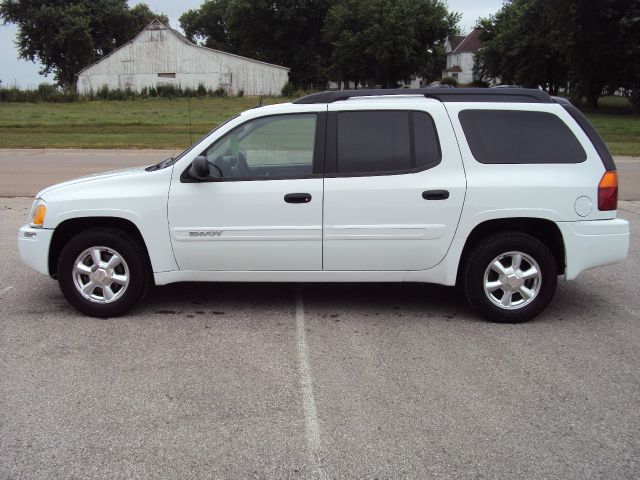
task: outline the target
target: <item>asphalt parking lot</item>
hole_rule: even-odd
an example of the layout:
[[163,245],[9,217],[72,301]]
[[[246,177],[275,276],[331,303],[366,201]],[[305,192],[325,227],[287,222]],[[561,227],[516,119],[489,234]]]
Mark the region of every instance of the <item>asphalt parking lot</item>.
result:
[[25,222],[31,198],[0,198],[0,479],[102,478],[267,478],[490,478],[612,478],[640,478],[640,242],[640,202],[623,201],[618,214],[632,222],[631,254],[625,263],[588,271],[572,282],[561,282],[554,302],[538,319],[520,326],[485,323],[469,309],[456,289],[409,284],[185,284],[156,287],[137,309],[126,317],[104,320],[83,317],[68,306],[54,281],[29,270],[18,259],[15,230]]

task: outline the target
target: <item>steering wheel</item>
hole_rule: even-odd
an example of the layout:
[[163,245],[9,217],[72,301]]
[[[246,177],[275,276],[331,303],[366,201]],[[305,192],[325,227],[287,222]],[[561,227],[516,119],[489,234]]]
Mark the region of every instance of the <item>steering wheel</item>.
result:
[[242,149],[238,149],[236,157],[237,163],[238,175],[244,177],[251,177],[251,171],[246,160],[246,152]]
[[224,175],[221,169],[215,162],[207,161],[208,165],[213,167],[217,170],[219,174],[219,178],[223,178],[224,176]]

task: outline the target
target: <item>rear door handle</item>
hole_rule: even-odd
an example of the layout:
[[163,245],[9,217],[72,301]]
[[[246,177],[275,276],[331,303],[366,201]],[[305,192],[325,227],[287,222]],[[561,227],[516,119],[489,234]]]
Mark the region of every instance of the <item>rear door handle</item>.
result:
[[310,202],[312,198],[311,194],[307,193],[289,193],[284,196],[284,201],[287,203],[308,203]]
[[422,194],[423,199],[428,200],[444,200],[449,198],[449,191],[445,190],[427,190],[429,191],[424,191]]

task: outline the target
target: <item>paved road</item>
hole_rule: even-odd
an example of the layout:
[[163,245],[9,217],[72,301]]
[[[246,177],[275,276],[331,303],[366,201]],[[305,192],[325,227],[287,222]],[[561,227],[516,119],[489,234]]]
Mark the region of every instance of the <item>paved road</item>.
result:
[[183,284],[155,288],[134,313],[118,319],[100,320],[81,316],[67,305],[54,282],[27,269],[18,259],[14,232],[25,220],[30,203],[29,198],[0,198],[0,479],[103,478],[265,478],[530,478],[631,479],[640,477],[640,302],[637,290],[640,274],[640,202],[621,202],[620,215],[632,221],[631,253],[626,263],[585,272],[574,282],[561,282],[554,303],[538,320],[522,325],[496,325],[479,320],[454,289],[434,286],[379,284],[320,285],[262,284]]
[[640,158],[634,157],[616,157],[615,160],[619,175],[620,189],[620,199],[625,200],[640,200]]
[[94,173],[138,166],[147,166],[174,155],[180,152],[173,150],[92,150],[64,149],[54,150],[14,149],[0,149],[0,196],[25,196],[32,197],[44,187],[67,180]]
[[[0,196],[33,196],[44,187],[66,180],[93,173],[137,166],[150,165],[180,152],[172,150],[36,150],[0,149]],[[640,200],[640,158],[628,157],[617,157],[616,161],[620,176],[620,198],[624,200]]]

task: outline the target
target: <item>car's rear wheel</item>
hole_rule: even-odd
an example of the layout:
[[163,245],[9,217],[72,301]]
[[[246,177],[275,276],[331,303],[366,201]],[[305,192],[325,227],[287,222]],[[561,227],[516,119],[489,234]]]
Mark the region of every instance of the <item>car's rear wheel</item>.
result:
[[557,284],[557,265],[553,255],[547,246],[532,236],[517,232],[507,232],[487,237],[474,247],[465,266],[463,277],[463,286],[468,302],[485,317],[493,321],[508,323],[524,322],[536,316],[543,311],[553,298]]
[[138,242],[124,231],[105,228],[96,228],[78,234],[71,239],[63,249],[58,261],[58,281],[63,294],[70,304],[84,314],[97,317],[112,317],[121,315],[129,310],[141,299],[147,288],[148,278],[145,256]]

